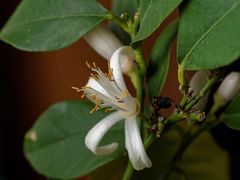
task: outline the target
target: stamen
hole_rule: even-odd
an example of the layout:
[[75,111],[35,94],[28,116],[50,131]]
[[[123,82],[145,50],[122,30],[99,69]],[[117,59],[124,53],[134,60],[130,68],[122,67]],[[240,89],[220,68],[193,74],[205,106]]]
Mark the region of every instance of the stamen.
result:
[[93,62],[93,67],[96,68],[97,68],[96,64],[97,63]]
[[82,100],[86,95],[86,93],[83,93],[81,96]]
[[78,92],[82,91],[81,90],[80,88],[76,87],[70,87],[73,89],[77,91]]
[[89,69],[91,69],[92,68],[90,64],[86,61],[86,64]]
[[98,80],[99,79],[97,74],[90,73],[90,75],[93,79]]
[[83,89],[81,90],[86,90],[90,88],[91,87],[85,86],[84,86],[79,90]]
[[92,94],[93,101],[94,100],[98,99],[97,98],[96,94]]
[[106,112],[110,112],[112,110],[110,108],[106,108],[105,111]]
[[110,81],[111,80],[113,76],[113,70],[110,68],[108,68],[108,72],[107,77]]
[[97,103],[95,106],[90,112],[91,113],[96,112],[99,108],[100,110],[100,107]]

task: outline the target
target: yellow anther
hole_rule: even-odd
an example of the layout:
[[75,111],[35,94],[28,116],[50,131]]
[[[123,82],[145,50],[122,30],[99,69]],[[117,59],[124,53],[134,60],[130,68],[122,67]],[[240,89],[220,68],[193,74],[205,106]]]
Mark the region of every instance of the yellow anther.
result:
[[81,90],[80,88],[76,87],[70,87],[73,89],[77,91],[78,92],[82,91]]
[[96,94],[92,94],[92,97],[95,101],[97,98]]
[[107,76],[109,80],[112,78],[113,74],[113,70],[110,68],[109,67]]
[[96,112],[99,108],[100,110],[100,106],[96,104],[95,107],[89,112],[91,113]]
[[86,95],[86,93],[83,93],[81,96],[82,100]]
[[94,80],[98,80],[98,75],[91,73],[90,74],[91,78],[96,79]]
[[102,104],[103,102],[103,100],[96,97],[96,99],[94,99],[97,104]]
[[88,86],[84,86],[80,89],[84,89],[82,90],[87,89],[91,87]]
[[90,64],[86,61],[86,63],[87,67],[91,69],[92,68]]
[[95,62],[93,62],[93,67],[96,68],[97,67]]
[[112,110],[110,108],[106,108],[105,111],[106,112],[110,112]]

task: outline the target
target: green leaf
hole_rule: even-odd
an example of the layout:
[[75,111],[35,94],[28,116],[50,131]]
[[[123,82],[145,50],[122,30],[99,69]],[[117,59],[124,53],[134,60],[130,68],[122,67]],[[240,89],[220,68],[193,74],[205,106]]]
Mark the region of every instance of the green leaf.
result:
[[240,92],[229,105],[228,105],[221,118],[223,118],[224,122],[228,127],[233,129],[240,130],[240,107],[239,109],[240,105]]
[[240,15],[240,0],[229,0],[225,1],[213,0],[191,0],[186,3],[180,11],[180,19],[178,39],[178,63],[185,69],[192,70],[209,69],[213,69],[230,64],[237,59],[240,55],[240,23],[239,19]]
[[78,40],[81,37],[87,32],[107,18],[107,10],[103,7],[95,0],[23,0],[7,23],[2,30],[0,34],[0,39],[13,46],[20,49],[28,51],[45,51],[56,50],[67,46]]
[[178,26],[178,21],[176,20],[170,24],[160,35],[156,40],[151,53],[151,60],[150,65],[148,69],[148,83],[149,97],[151,98],[155,96],[159,96],[162,89],[165,83],[167,77],[169,65],[170,55],[170,51],[172,43],[173,40],[177,32]]
[[[181,161],[177,162],[182,171],[172,171],[170,176],[168,180],[184,179],[197,180],[209,179],[214,180],[229,180],[229,161],[227,153],[218,146],[214,141],[212,137],[209,132],[204,132],[192,143],[186,151]],[[176,151],[180,141],[180,137],[178,133],[174,131],[172,131],[164,135],[160,138],[158,142],[154,143],[148,152],[152,161],[153,165],[151,169],[146,169],[142,171],[136,173],[133,179],[139,180],[140,179],[146,179],[150,177],[153,180],[157,180],[161,179],[161,175]]]
[[[130,0],[132,1],[126,0],[112,0],[112,10],[114,13],[116,15],[120,17],[123,13],[126,13],[132,17],[133,17],[135,13],[138,6],[138,4],[136,0]],[[109,27],[118,37],[125,45],[129,45],[131,43],[131,39],[130,37],[123,29],[113,22],[112,21],[109,25]]]
[[26,157],[37,172],[48,177],[60,179],[70,179],[85,175],[103,165],[123,155],[124,149],[124,135],[123,124],[120,123],[112,128],[110,130],[103,138],[102,144],[113,142],[119,142],[119,148],[113,154],[104,156],[97,156],[90,152],[85,146],[84,139],[88,131],[107,114],[101,111],[91,114],[89,113],[93,105],[91,105],[78,101],[69,101],[65,102],[62,102],[52,106],[44,113],[40,116],[34,126],[25,134],[24,149],[25,155]]
[[136,42],[144,39],[151,35],[160,25],[168,15],[170,15],[176,7],[180,4],[182,0],[170,0],[172,1],[166,0],[140,0],[140,18],[141,16],[140,28],[133,42]]

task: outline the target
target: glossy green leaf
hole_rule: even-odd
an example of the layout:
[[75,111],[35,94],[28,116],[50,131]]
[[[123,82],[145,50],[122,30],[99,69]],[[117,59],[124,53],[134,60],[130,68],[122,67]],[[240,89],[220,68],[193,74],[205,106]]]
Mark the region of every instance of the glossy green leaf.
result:
[[240,19],[239,21],[240,13],[240,0],[228,0],[224,1],[214,0],[192,0],[186,2],[180,11],[180,19],[178,41],[178,63],[185,69],[193,70],[208,69],[213,69],[230,64],[237,59],[240,55]]
[[178,21],[176,20],[170,24],[160,35],[155,42],[151,54],[151,58],[150,65],[148,69],[148,85],[149,97],[151,98],[155,96],[159,96],[162,89],[165,83],[167,76],[169,67],[170,53],[172,42],[176,34],[178,27]]
[[140,0],[140,18],[141,16],[140,28],[134,40],[134,42],[142,40],[146,38],[152,34],[160,25],[168,15],[170,15],[179,4],[180,4],[182,0]]
[[51,106],[46,112],[42,114],[31,129],[25,134],[24,149],[25,155],[26,157],[37,172],[48,177],[60,179],[70,179],[85,175],[103,165],[119,157],[124,153],[124,133],[122,122],[115,126],[104,136],[102,144],[106,144],[112,142],[120,142],[119,147],[117,151],[110,155],[102,156],[97,156],[90,152],[85,146],[84,139],[88,131],[92,127],[104,117],[108,114],[102,111],[90,114],[90,111],[93,106],[79,101],[67,101]]
[[19,49],[30,51],[47,51],[59,49],[67,46],[78,40],[83,35],[105,19],[106,19],[108,11],[95,0],[23,0],[18,7],[10,19],[1,31],[0,35],[0,39],[13,46]]
[[[201,180],[205,179],[208,180],[226,180],[230,179],[229,174],[229,161],[227,153],[218,146],[214,141],[212,137],[209,132],[205,132],[197,138],[189,147],[186,151],[182,159],[178,164],[182,171],[173,171],[167,180],[182,180],[180,179]],[[151,169],[146,169],[135,174],[134,179],[139,180],[143,180],[151,177],[151,180],[160,180],[164,169],[168,164],[170,160],[176,151],[179,145],[180,139],[179,134],[173,131],[172,132],[164,135],[160,138],[158,142],[151,147],[148,152],[152,161],[153,165]]]
[[240,94],[239,92],[238,96],[236,96],[232,102],[228,105],[222,116],[223,119],[225,124],[230,128],[238,130],[240,130]]

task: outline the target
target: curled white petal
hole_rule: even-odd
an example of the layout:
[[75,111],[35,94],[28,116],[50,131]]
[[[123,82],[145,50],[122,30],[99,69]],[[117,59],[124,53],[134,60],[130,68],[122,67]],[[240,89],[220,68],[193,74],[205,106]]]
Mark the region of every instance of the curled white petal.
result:
[[109,154],[116,150],[118,146],[118,143],[114,142],[110,144],[98,147],[98,145],[102,138],[111,127],[118,122],[124,118],[122,113],[119,111],[115,111],[117,112],[114,112],[109,115],[96,124],[88,133],[85,138],[85,143],[88,149],[97,155],[104,155]]
[[139,130],[136,120],[136,117],[134,116],[130,116],[132,117],[128,117],[125,122],[125,146],[128,152],[128,155],[131,162],[133,166],[136,170],[141,170],[147,167],[150,168],[152,165],[151,161],[148,156],[144,148],[143,144]]
[[108,60],[110,60],[111,57],[114,52],[115,51],[122,46],[122,43],[120,41],[112,32],[102,25],[99,25],[87,33],[83,36],[84,38],[93,49],[103,57]]
[[122,72],[129,72],[134,66],[134,61],[136,58],[134,52],[131,47],[127,46],[122,46],[122,47],[116,50],[113,54],[110,60],[110,67],[112,68],[114,77],[116,82],[121,89],[127,89],[123,78]]
[[217,91],[217,93],[226,103],[232,100],[235,95],[239,92],[240,88],[240,72],[230,72],[225,78],[219,87]]
[[[195,96],[203,87],[207,80],[207,77],[209,73],[209,71],[199,71],[195,73],[191,79],[190,84],[189,82],[190,87],[194,88],[192,89],[194,90],[192,95]],[[194,107],[199,110],[202,111],[204,111],[205,108],[208,100],[209,95],[209,91]]]

